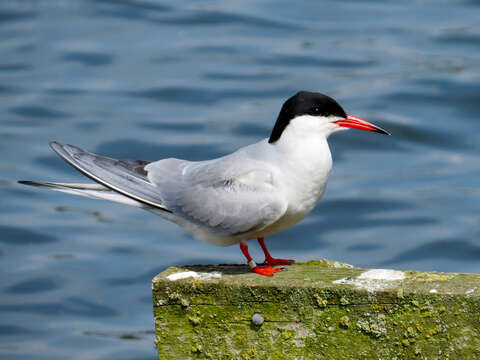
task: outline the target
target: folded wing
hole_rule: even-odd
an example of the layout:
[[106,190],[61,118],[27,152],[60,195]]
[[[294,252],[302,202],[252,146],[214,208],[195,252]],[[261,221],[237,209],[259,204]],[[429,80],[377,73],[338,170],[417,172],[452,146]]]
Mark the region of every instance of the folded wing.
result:
[[213,235],[230,236],[240,235],[260,230],[273,223],[285,213],[288,204],[281,195],[271,172],[265,168],[265,164],[240,157],[235,154],[209,161],[197,162],[188,162],[176,159],[168,159],[149,164],[146,168],[151,182],[157,185],[165,205],[169,209],[175,214],[195,224],[208,228]]
[[[181,219],[207,230],[214,236],[235,236],[258,231],[273,223],[285,213],[287,205],[274,179],[274,175],[265,164],[238,152],[214,160],[194,162],[171,158],[150,163],[145,161],[119,160],[93,154],[74,146],[51,142],[52,148],[71,165],[106,188],[142,204],[170,213],[169,219],[180,224],[185,223],[174,219]],[[89,189],[92,195],[107,195],[101,187]],[[71,187],[67,189],[59,183],[56,190],[73,193],[79,190]]]

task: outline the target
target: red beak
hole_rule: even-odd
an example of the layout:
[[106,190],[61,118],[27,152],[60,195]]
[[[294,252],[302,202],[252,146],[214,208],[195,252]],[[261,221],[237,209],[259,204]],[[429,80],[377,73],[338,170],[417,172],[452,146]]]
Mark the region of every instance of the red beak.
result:
[[391,135],[390,133],[377,126],[374,125],[366,121],[351,115],[347,115],[347,119],[335,121],[333,122],[342,127],[354,128],[356,129],[368,131],[376,132],[387,135]]

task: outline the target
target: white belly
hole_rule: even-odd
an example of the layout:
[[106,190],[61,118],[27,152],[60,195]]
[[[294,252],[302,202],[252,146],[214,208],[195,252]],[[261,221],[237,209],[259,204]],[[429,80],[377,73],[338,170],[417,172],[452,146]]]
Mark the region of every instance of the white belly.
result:
[[288,207],[286,213],[278,220],[261,231],[255,234],[255,237],[266,237],[286,229],[296,224],[302,220],[311,212],[322,196],[326,188],[326,180],[323,185],[312,191],[304,193],[305,197],[299,201],[292,204]]

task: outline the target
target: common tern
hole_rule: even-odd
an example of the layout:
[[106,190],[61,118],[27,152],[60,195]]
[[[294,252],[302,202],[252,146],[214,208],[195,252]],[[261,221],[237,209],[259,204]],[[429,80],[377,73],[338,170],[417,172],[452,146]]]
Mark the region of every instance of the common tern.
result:
[[[263,275],[270,276],[282,269],[273,266],[290,265],[294,260],[273,258],[267,249],[264,238],[294,225],[306,217],[316,205],[324,193],[332,166],[332,160],[327,139],[332,133],[352,128],[390,135],[387,131],[355,116],[347,115],[340,105],[332,98],[320,93],[301,91],[284,102],[270,137],[219,158],[203,161],[191,161],[169,158],[151,162],[139,160],[118,160],[93,154],[74,146],[51,142],[52,149],[72,166],[96,182],[89,184],[75,184],[29,181],[18,181],[23,184],[45,187],[62,192],[121,203],[143,208],[177,224],[198,239],[221,246],[240,244],[240,248],[253,272]],[[258,266],[249,254],[247,242],[252,239],[257,239],[265,254],[264,264]]]

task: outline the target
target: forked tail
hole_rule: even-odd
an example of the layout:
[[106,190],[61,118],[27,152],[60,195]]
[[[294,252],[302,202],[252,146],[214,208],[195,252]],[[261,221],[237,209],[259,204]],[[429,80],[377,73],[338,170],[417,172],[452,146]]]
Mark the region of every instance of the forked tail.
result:
[[107,200],[137,207],[144,207],[144,204],[125,196],[106,187],[100,184],[75,184],[61,183],[47,182],[27,181],[18,181],[18,183],[32,186],[48,188],[52,190],[95,199]]

